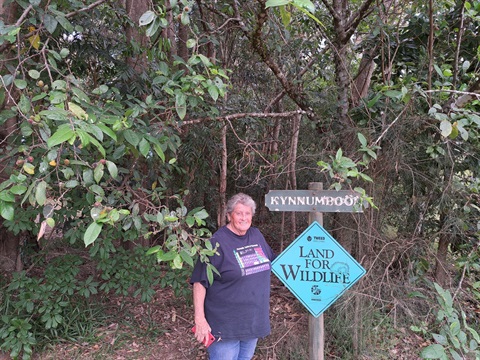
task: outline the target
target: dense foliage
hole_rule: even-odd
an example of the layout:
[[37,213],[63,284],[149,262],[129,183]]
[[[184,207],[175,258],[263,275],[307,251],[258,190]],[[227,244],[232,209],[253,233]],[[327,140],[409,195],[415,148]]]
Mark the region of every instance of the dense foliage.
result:
[[[136,294],[148,302],[152,285],[174,286],[179,294],[184,290],[185,273],[198,256],[203,260],[214,251],[207,238],[223,220],[225,197],[239,191],[249,192],[259,204],[256,220],[275,249],[281,250],[305,224],[305,217],[269,213],[261,204],[270,189],[305,189],[310,182],[324,182],[324,188],[357,188],[372,205],[362,215],[327,214],[324,221],[337,240],[369,271],[367,277],[331,311],[342,324],[353,324],[346,330],[330,323],[334,334],[349,331],[345,344],[333,344],[355,359],[362,355],[369,332],[394,312],[402,324],[435,343],[417,353],[425,358],[478,356],[478,316],[467,317],[455,304],[480,301],[480,222],[480,182],[479,41],[478,33],[480,1],[413,3],[326,0],[188,1],[62,1],[0,1],[4,17],[0,23],[0,121],[2,125],[0,211],[3,221],[1,242],[19,249],[10,259],[18,271],[5,281],[0,332],[4,349],[28,359],[36,342],[41,342],[33,329],[42,327],[52,334],[66,328],[67,312],[85,304],[85,299],[112,291]],[[52,259],[54,247],[69,252],[87,250],[96,276],[82,277],[78,270],[85,264],[77,258]],[[57,283],[51,283],[66,261],[76,265]],[[66,299],[54,306],[48,294]],[[162,264],[147,271],[153,259]],[[426,308],[439,307],[433,318]],[[140,252],[155,256],[140,261]],[[79,303],[68,302],[74,294]]]

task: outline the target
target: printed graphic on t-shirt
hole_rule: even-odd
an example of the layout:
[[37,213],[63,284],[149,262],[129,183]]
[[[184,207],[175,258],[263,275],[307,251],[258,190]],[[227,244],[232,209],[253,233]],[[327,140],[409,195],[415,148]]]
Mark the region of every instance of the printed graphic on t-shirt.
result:
[[237,248],[234,252],[236,258],[242,271],[242,276],[254,274],[259,272],[266,271],[270,270],[270,261],[265,255],[261,246],[259,245],[250,245],[245,247]]

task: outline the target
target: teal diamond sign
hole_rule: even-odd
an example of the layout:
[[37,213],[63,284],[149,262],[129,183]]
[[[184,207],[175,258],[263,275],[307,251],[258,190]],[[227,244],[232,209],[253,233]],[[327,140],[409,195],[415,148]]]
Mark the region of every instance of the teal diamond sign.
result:
[[272,263],[272,271],[303,304],[313,316],[318,317],[348,289],[356,283],[366,272],[364,268],[317,222],[313,222],[307,229],[284,250]]

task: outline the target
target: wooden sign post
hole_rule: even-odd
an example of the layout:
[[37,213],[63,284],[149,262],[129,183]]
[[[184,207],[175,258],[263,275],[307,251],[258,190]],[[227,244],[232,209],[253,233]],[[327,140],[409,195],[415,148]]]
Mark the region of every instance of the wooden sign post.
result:
[[309,310],[309,348],[310,360],[324,360],[324,325],[323,312],[357,281],[365,274],[365,270],[339,245],[323,227],[323,212],[362,212],[361,196],[357,193],[352,191],[323,191],[323,183],[309,183],[309,190],[271,191],[266,195],[266,206],[272,211],[308,211],[310,226],[280,254],[272,263],[272,271]]
[[[310,360],[324,360],[324,348],[325,342],[324,321],[323,312],[320,316],[314,317],[310,312],[309,317],[309,352]],[[316,221],[323,226],[323,212],[309,212],[309,222],[312,223]],[[319,191],[323,191],[323,183],[309,183],[309,190]]]

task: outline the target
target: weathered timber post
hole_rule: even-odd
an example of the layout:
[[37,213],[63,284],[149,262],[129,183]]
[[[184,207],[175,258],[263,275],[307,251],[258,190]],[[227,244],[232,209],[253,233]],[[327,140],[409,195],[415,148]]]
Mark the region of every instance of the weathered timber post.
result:
[[[309,348],[310,360],[324,360],[324,340],[325,336],[324,329],[324,319],[323,312],[320,316],[316,317],[309,313]],[[323,213],[314,211],[309,213],[309,223],[316,221],[323,226]],[[315,191],[323,191],[323,183],[313,182],[315,183],[309,183],[308,189]]]

